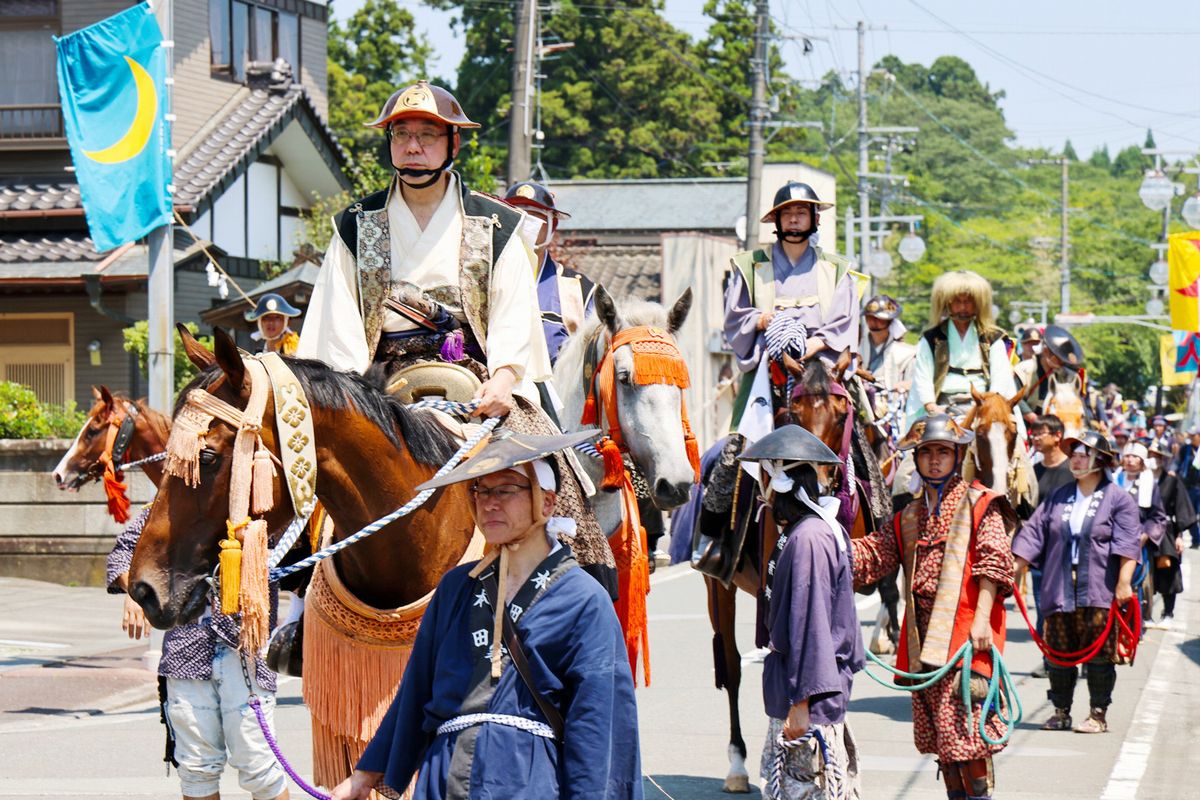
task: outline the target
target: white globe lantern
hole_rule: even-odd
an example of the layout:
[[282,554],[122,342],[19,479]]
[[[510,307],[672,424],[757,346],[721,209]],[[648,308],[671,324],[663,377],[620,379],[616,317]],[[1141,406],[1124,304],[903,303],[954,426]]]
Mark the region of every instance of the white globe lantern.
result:
[[1165,260],[1160,258],[1151,265],[1149,272],[1149,279],[1157,286],[1163,286],[1168,283],[1169,275],[1169,263]]
[[887,278],[892,272],[894,263],[891,254],[884,250],[877,250],[872,252],[869,256],[866,267],[868,274],[876,278],[883,279]]
[[1184,203],[1181,211],[1181,215],[1188,225],[1194,229],[1200,229],[1200,191],[1187,199]]
[[1145,307],[1146,313],[1151,316],[1161,316],[1164,312],[1164,304],[1162,298],[1154,297],[1146,302]]
[[1153,211],[1162,211],[1169,206],[1174,195],[1174,183],[1160,171],[1153,171],[1146,174],[1138,192],[1139,196],[1146,207]]
[[921,259],[925,253],[926,249],[926,245],[922,238],[912,232],[908,232],[901,240],[898,246],[898,250],[899,254],[904,261],[908,263],[913,263]]

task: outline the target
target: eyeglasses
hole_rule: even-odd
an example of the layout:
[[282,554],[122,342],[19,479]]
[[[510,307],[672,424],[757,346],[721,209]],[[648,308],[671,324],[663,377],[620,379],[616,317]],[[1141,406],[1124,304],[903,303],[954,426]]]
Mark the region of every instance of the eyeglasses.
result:
[[443,133],[438,133],[427,131],[421,131],[417,132],[404,129],[392,129],[388,128],[388,134],[391,139],[405,145],[410,139],[416,141],[420,147],[425,148],[433,144],[439,139],[449,134]]
[[502,502],[506,501],[530,489],[531,485],[507,484],[504,484],[489,488],[473,486],[469,489],[476,501],[485,501],[493,496]]

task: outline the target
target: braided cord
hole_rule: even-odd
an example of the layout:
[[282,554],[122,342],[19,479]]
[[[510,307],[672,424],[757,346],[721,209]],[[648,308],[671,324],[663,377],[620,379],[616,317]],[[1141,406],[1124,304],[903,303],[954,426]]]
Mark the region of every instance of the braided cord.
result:
[[835,800],[841,799],[844,780],[844,776],[838,760],[830,757],[828,745],[820,731],[814,725],[803,736],[788,740],[781,731],[776,741],[777,747],[769,778],[769,790],[772,800],[783,798],[783,776],[788,752],[795,749],[806,748],[809,741],[815,739],[820,751],[822,763],[822,772],[825,778],[825,795]]

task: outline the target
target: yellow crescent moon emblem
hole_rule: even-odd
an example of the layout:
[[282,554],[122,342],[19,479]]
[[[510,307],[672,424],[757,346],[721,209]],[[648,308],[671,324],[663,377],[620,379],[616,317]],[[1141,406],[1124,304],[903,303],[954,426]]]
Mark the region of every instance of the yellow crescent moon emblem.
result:
[[127,161],[135,157],[143,150],[149,139],[157,118],[157,96],[153,79],[141,64],[125,55],[134,79],[137,102],[133,120],[125,134],[109,147],[95,151],[84,151],[84,155],[97,162],[107,164],[115,164]]

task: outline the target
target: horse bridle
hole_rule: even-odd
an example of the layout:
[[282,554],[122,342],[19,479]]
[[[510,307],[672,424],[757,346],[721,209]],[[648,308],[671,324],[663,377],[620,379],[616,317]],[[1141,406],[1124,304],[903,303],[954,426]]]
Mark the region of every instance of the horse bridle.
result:
[[104,449],[96,461],[71,481],[70,486],[77,489],[86,482],[100,480],[110,463],[114,474],[118,473],[131,445],[137,422],[140,413],[132,402],[121,398],[113,398],[113,406],[106,421],[105,442]]

